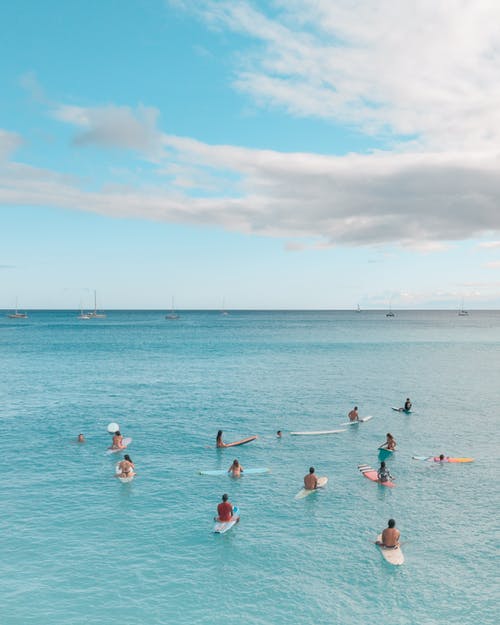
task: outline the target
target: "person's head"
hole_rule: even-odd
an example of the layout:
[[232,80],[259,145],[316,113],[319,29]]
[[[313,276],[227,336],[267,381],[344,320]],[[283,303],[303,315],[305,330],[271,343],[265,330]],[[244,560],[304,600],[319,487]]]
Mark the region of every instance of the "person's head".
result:
[[445,457],[444,454],[440,454],[439,458],[440,460],[444,460]]
[[120,436],[121,434],[119,430],[118,429],[115,433],[115,436]]
[[391,433],[387,433],[386,436],[388,439],[392,439],[393,437]]
[[228,494],[223,494],[222,496],[222,500],[223,502],[227,502],[228,500]]
[[132,461],[129,455],[127,454],[125,454],[124,457],[125,460],[129,462],[133,462]]
[[233,460],[233,465],[235,466],[239,466],[239,461],[236,459]]
[[406,401],[409,402],[410,400],[409,396],[408,398],[407,396]]
[[278,430],[277,432],[277,436],[280,437],[282,436],[282,434],[281,430]]
[[357,406],[356,406],[354,406],[354,410],[356,410],[357,412],[358,408]]
[[84,442],[84,435],[81,433],[79,433],[78,436],[78,441],[82,442],[83,440]]
[[315,468],[314,467],[310,467],[309,469],[309,473],[312,474],[315,472]]
[[382,461],[381,464],[381,468],[385,468],[386,464],[385,461]]
[[217,434],[217,439],[221,438],[221,437],[223,433],[222,429],[221,431],[220,429]]
[[394,519],[390,519],[388,522],[388,527],[390,528],[394,528],[396,523]]

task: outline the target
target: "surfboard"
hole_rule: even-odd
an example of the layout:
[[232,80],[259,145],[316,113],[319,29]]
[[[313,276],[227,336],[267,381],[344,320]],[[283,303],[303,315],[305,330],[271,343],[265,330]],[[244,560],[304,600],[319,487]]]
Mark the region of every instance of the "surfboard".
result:
[[115,449],[111,448],[111,447],[106,450],[106,454],[110,454],[122,452],[129,446],[133,439],[129,437],[125,437],[122,439],[122,443],[124,447],[120,449]]
[[225,443],[225,447],[233,447],[243,445],[253,441],[257,439],[257,436],[251,436],[244,439],[237,441],[229,443]]
[[380,446],[379,445],[378,450],[388,453],[394,453],[398,450],[394,449],[388,449],[384,444]]
[[403,407],[399,408],[395,407],[391,407],[392,409],[393,410],[399,412],[403,412],[407,414],[411,414],[413,412],[410,410],[405,410]]
[[307,489],[303,488],[295,495],[295,499],[298,500],[310,495],[311,494],[315,492],[320,488],[322,488],[326,485],[328,481],[328,477],[324,476],[322,477],[318,477],[317,485],[317,489]]
[[367,416],[363,417],[362,417],[357,420],[344,423],[340,424],[341,426],[354,425],[359,423],[363,423],[372,419],[374,417],[370,415]]
[[432,462],[433,460],[436,464],[443,463],[467,463],[474,462],[474,458],[462,457],[446,457],[440,461],[438,456],[412,456],[413,459],[423,461],[427,461]]
[[333,429],[335,430],[313,431],[291,432],[290,433],[291,435],[296,436],[305,436],[326,435],[333,434],[347,431],[344,429]]
[[[198,471],[198,475],[213,476],[217,476],[230,475],[227,470],[222,469],[220,470],[202,470]],[[267,468],[249,468],[242,471],[241,475],[252,475],[269,473],[271,469]]]
[[[117,477],[118,480],[123,483],[127,483],[131,482],[134,478],[136,474],[134,472],[128,477]],[[115,467],[115,472],[117,476],[121,473],[121,469],[119,467],[119,462]]]
[[[404,556],[402,551],[401,546],[393,547],[386,547],[377,544],[377,546],[382,554],[382,555],[386,561],[393,565],[402,565],[404,562]],[[382,533],[377,536],[377,541],[381,542],[382,538]]]
[[239,514],[239,510],[237,506],[233,506],[233,515],[230,521],[224,522],[216,521],[213,532],[221,534],[225,533],[231,529],[235,524],[239,522],[240,518]]
[[377,471],[370,466],[365,464],[359,464],[358,467],[359,471],[368,479],[372,481],[391,488],[396,485],[390,481],[382,482],[378,479],[378,475]]
[[118,431],[120,430],[120,427],[118,423],[113,422],[109,424],[108,423],[107,430],[108,432],[113,434]]

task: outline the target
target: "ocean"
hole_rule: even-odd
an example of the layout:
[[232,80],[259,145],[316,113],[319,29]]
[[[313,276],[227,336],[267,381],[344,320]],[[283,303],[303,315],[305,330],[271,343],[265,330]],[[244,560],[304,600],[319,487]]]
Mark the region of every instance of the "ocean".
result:
[[[212,625],[226,620],[248,625],[392,625],[495,625],[499,622],[498,557],[498,408],[500,397],[500,311],[473,311],[465,318],[452,311],[398,311],[392,320],[381,311],[230,311],[179,311],[179,319],[167,320],[161,311],[109,311],[105,319],[79,320],[74,311],[33,311],[25,321],[0,317],[0,454],[3,478],[0,484],[0,624],[5,625]],[[118,422],[124,435],[134,438],[128,450],[138,474],[129,485],[114,479],[114,465],[122,455],[107,455],[109,422]],[[379,447],[388,431],[395,436],[399,450],[386,460],[397,486],[391,490],[365,479],[356,468],[361,462],[379,467]],[[405,563],[397,568],[387,563],[373,542],[392,516],[400,530]],[[240,510],[241,522],[225,535],[213,534],[215,509],[225,491]],[[291,436],[290,431],[338,429],[353,406],[374,419],[329,436]],[[235,457],[246,467],[268,467],[271,473],[233,478],[200,476],[198,470],[227,469]],[[294,499],[310,466],[330,478],[327,487],[300,501]],[[439,454],[474,457],[474,463],[439,465],[411,458]],[[232,449],[215,449],[215,436],[221,428],[226,443],[257,434],[258,440]],[[408,396],[413,402],[413,414],[393,412]],[[87,439],[83,445],[74,442],[81,431]]]

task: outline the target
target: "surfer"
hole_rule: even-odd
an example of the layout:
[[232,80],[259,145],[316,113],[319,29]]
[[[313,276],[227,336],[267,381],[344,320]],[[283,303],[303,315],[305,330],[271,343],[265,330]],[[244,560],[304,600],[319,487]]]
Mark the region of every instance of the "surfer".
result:
[[444,454],[440,454],[440,456],[439,457],[435,457],[433,458],[434,462],[448,462],[448,457],[444,456]]
[[407,412],[411,410],[412,406],[412,401],[411,403],[410,398],[406,398],[406,399],[403,410]]
[[386,442],[384,446],[387,450],[391,450],[394,451],[396,447],[396,441],[391,433],[387,433],[386,436]]
[[222,437],[223,431],[221,430],[219,430],[217,434],[216,441],[216,447],[219,448],[225,448],[226,446],[227,445],[223,442]]
[[385,461],[382,461],[377,473],[379,481],[382,482],[386,482],[394,479],[386,465]]
[[218,504],[217,510],[218,516],[213,518],[216,521],[223,522],[227,522],[231,520],[233,515],[233,508],[232,504],[228,500],[228,495],[223,493],[222,498],[222,502]]
[[113,434],[113,439],[111,449],[124,449],[127,447],[123,445],[123,437],[120,432],[121,431],[116,431],[114,435]]
[[79,435],[78,433],[77,442],[80,443],[85,443],[85,439],[83,434],[81,432]]
[[394,519],[390,519],[388,522],[388,527],[383,530],[382,535],[382,540],[375,543],[383,547],[390,548],[394,548],[399,546],[400,531],[396,529],[395,524],[396,524]]
[[309,472],[305,477],[304,475],[304,488],[307,490],[315,490],[317,487],[318,479],[316,475],[315,476],[315,471],[314,467],[310,467]]
[[241,474],[244,470],[237,459],[234,459],[233,463],[232,464],[228,470],[228,473],[232,473],[232,477],[240,477]]
[[117,473],[116,477],[125,478],[131,477],[135,475],[135,466],[129,455],[125,454],[123,460],[118,463],[117,467],[120,471],[120,473]]
[[351,422],[359,421],[358,407],[356,406],[348,413],[348,417]]

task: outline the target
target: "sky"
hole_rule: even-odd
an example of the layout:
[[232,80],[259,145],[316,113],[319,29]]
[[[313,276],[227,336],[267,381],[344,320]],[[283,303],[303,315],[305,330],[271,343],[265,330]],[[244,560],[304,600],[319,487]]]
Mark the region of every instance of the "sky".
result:
[[169,309],[174,299],[176,309],[352,309],[415,309],[500,308],[500,4],[494,0],[400,1],[386,0],[96,0],[24,0],[0,5],[0,307],[77,309],[93,307],[94,290],[101,309]]

